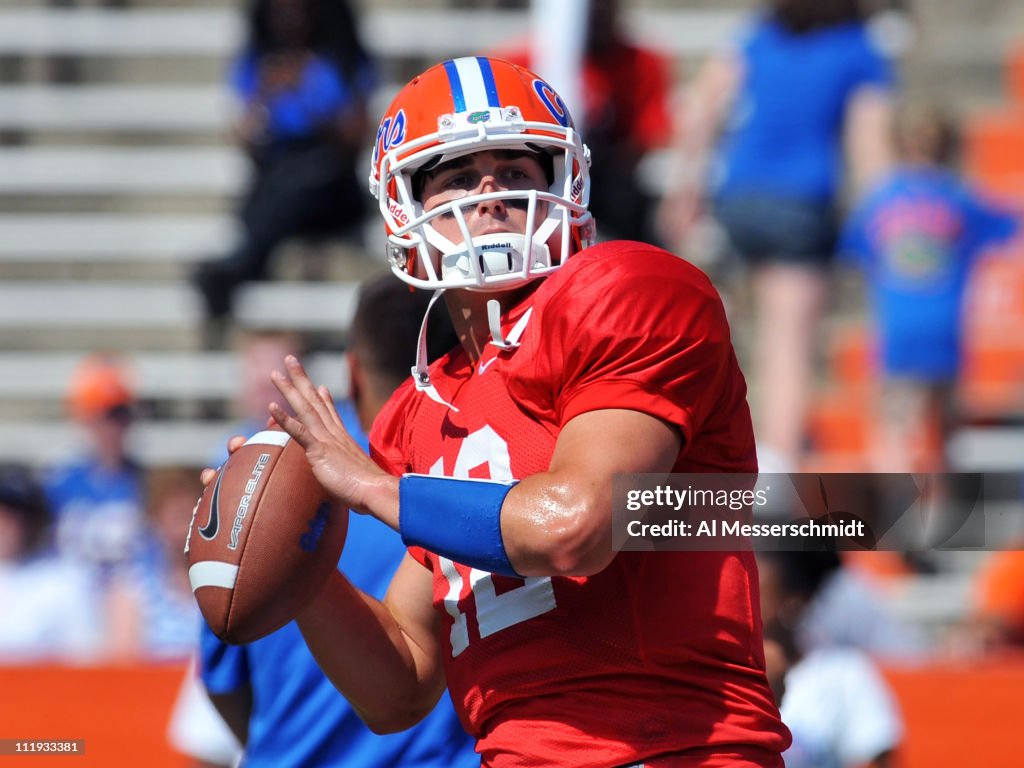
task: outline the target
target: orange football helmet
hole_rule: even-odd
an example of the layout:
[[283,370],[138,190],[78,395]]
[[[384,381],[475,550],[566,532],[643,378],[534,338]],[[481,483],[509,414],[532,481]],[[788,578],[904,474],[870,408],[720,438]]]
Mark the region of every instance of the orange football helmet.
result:
[[[485,57],[466,57],[440,63],[412,80],[396,96],[380,124],[373,150],[369,183],[384,219],[388,242],[388,259],[396,276],[417,288],[467,288],[481,290],[513,287],[555,271],[566,258],[591,244],[595,232],[589,211],[589,152],[575,130],[565,103],[545,81],[528,70],[503,60]],[[548,190],[501,191],[465,196],[424,212],[421,201],[415,199],[413,177],[416,171],[473,152],[494,149],[515,149],[547,153],[553,160],[553,179]],[[495,198],[526,200],[527,224],[524,232],[471,236],[461,209]],[[463,235],[463,242],[453,242],[435,230],[430,222],[442,214],[453,214]],[[422,265],[420,277],[414,274],[417,262]],[[440,252],[439,266],[430,255]]]

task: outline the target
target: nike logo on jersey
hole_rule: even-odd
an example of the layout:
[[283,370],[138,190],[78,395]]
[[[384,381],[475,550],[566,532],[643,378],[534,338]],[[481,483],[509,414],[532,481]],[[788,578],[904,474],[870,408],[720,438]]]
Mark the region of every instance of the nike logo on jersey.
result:
[[207,524],[198,530],[203,539],[208,540],[213,540],[217,535],[219,528],[219,493],[223,476],[223,470],[218,476],[212,495],[210,507],[210,516]]
[[477,375],[482,375],[489,368],[491,364],[495,362],[498,358],[497,355],[486,362],[478,365],[477,371]]

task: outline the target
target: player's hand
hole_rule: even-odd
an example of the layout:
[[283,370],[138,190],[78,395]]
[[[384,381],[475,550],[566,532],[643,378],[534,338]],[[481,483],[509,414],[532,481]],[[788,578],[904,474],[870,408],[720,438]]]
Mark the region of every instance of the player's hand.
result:
[[[395,500],[397,506],[397,480],[379,468],[345,430],[327,387],[314,385],[296,357],[289,355],[285,360],[285,372],[274,371],[271,376],[273,382],[295,414],[291,415],[278,403],[270,403],[270,414],[277,424],[303,447],[314,474],[325,490],[335,501],[364,513],[372,511],[391,525],[390,516],[382,516],[375,507],[382,487],[393,483]],[[397,525],[397,508],[394,515]]]
[[[231,436],[227,442],[227,449],[229,455],[238,450],[241,446],[245,444],[247,438],[241,435]],[[218,469],[206,467],[201,472],[200,478],[204,487],[208,485],[216,476]]]

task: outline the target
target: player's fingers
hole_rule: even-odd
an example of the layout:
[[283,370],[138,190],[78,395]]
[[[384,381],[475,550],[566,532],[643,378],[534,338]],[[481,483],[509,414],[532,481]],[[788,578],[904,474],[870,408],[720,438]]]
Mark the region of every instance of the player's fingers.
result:
[[271,402],[268,407],[271,417],[276,423],[305,449],[316,440],[309,429],[299,419],[292,416],[282,407],[277,402]]
[[293,384],[301,395],[318,414],[325,425],[332,422],[330,414],[333,409],[333,404],[325,405],[318,394],[317,390],[298,358],[292,354],[285,357],[286,370]]
[[201,471],[200,478],[202,483],[204,487],[208,485],[213,481],[217,474],[217,470],[210,468],[205,468]]
[[331,422],[336,426],[345,429],[335,407],[333,398],[329,390],[326,386],[322,385],[316,389],[321,400],[325,405],[331,418]]
[[240,435],[230,437],[227,443],[228,454],[232,454],[245,444],[247,438]]
[[[326,426],[320,412],[299,389],[291,376],[274,370],[271,374],[271,379],[275,386],[291,407],[297,419],[312,429]],[[271,415],[275,417],[275,421],[285,429],[284,425],[271,409]]]

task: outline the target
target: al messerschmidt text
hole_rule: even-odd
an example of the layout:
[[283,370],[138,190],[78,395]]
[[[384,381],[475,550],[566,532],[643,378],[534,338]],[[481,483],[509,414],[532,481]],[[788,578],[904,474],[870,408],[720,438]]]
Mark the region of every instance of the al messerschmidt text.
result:
[[865,533],[864,522],[859,520],[840,523],[819,523],[813,520],[800,523],[746,523],[736,520],[712,520],[703,520],[696,524],[680,520],[672,520],[662,523],[654,524],[644,523],[639,520],[632,520],[627,525],[627,534],[632,537],[678,537],[701,536],[711,537],[720,536],[765,537],[862,537]]

